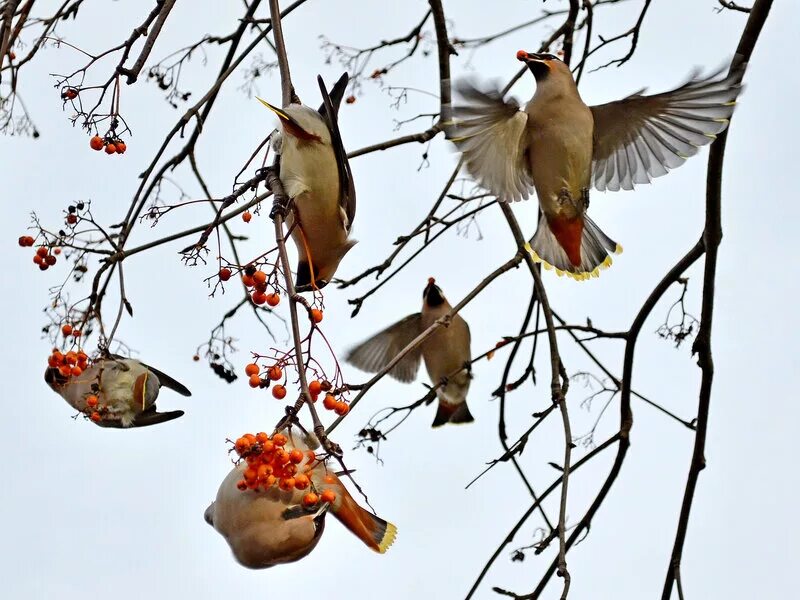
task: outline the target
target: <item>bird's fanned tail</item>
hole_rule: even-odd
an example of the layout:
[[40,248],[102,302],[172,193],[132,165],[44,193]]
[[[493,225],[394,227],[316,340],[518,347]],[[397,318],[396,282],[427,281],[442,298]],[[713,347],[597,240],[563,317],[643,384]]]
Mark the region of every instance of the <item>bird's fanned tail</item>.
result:
[[385,553],[394,541],[397,533],[396,526],[388,522],[360,507],[346,491],[342,496],[342,505],[333,512],[337,519],[368,546],[379,553]]
[[547,218],[542,214],[535,235],[526,247],[535,262],[541,262],[545,269],[555,269],[557,275],[566,275],[578,281],[599,276],[600,270],[606,268],[612,264],[610,253],[622,253],[622,247],[610,238],[586,215],[570,219],[559,217]]

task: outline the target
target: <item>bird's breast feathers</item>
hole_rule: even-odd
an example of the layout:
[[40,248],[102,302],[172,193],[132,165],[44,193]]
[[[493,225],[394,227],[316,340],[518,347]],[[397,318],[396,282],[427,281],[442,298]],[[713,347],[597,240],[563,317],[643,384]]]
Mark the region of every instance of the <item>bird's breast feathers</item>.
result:
[[339,191],[339,176],[336,161],[332,146],[317,142],[300,142],[288,137],[284,142],[281,156],[280,177],[289,198],[297,198],[303,194],[309,193],[318,201],[332,200],[332,206],[338,205]]

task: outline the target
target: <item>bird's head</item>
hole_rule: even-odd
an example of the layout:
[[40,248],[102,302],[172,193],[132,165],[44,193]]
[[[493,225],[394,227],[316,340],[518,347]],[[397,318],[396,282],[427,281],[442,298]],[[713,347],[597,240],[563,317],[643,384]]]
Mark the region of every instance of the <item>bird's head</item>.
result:
[[283,109],[278,108],[259,98],[259,101],[272,111],[279,117],[284,133],[298,141],[323,143],[327,145],[331,145],[331,133],[326,123],[318,112],[306,106],[299,104],[291,104]]
[[534,76],[537,82],[542,82],[550,76],[554,74],[567,74],[571,75],[569,68],[562,60],[553,54],[543,53],[530,53],[523,50],[519,50],[516,55],[517,59],[525,63]]
[[423,294],[423,300],[428,307],[437,307],[444,303],[446,300],[440,287],[435,284],[435,279],[429,276],[427,285],[424,289]]
[[45,372],[44,377],[45,382],[55,391],[59,392],[67,382],[68,378],[61,374],[58,368],[52,367],[48,367]]

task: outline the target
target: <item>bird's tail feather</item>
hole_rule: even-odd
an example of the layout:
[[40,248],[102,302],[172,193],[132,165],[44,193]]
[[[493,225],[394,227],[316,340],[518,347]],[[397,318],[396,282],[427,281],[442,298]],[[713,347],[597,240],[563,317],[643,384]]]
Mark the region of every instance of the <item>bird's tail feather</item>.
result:
[[470,423],[475,420],[468,408],[466,401],[456,404],[451,404],[439,400],[437,412],[431,427],[437,428],[447,423],[460,424]]
[[600,270],[606,268],[612,264],[610,253],[622,253],[622,247],[610,238],[586,215],[570,219],[559,217],[547,218],[542,214],[535,234],[526,248],[536,262],[541,262],[545,269],[554,269],[559,277],[564,274],[577,280],[582,280],[599,276]]
[[377,552],[384,553],[395,540],[397,530],[396,526],[376,516],[359,506],[346,490],[341,488],[342,495],[341,504],[333,513],[350,531],[358,537],[368,546]]

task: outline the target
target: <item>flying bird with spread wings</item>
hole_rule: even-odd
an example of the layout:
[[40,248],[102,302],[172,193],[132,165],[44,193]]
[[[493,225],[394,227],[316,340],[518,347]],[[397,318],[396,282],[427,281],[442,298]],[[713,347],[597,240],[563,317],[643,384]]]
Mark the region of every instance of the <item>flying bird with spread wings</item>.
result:
[[744,66],[719,79],[715,74],[704,78],[691,77],[688,82],[669,92],[647,96],[641,91],[621,100],[589,107],[582,101],[569,66],[554,55],[519,51],[516,58],[526,64],[536,80],[536,92],[523,110],[514,99],[505,99],[497,89],[480,89],[474,82],[462,81],[456,86],[465,102],[455,108],[447,129],[448,136],[462,153],[467,169],[478,184],[505,202],[526,199],[534,188],[542,214],[529,250],[535,260],[579,280],[599,275],[599,270],[612,264],[610,254],[621,252],[621,246],[604,233],[587,215],[590,186],[600,191],[630,190],[678,167],[726,128],[740,90]]

